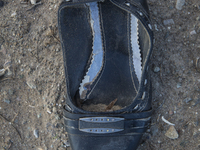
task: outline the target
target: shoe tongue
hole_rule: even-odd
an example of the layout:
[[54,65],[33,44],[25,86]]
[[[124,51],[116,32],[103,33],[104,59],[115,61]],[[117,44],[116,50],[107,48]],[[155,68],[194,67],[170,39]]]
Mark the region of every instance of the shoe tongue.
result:
[[102,40],[99,15],[98,6],[97,2],[93,2],[88,4],[90,8],[90,19],[93,36],[93,45],[92,49],[93,49],[92,55],[92,59],[89,67],[88,68],[87,72],[82,81],[80,85],[79,92],[81,100],[82,99],[86,99],[86,95],[88,91],[89,89],[90,91],[90,87],[95,80],[97,78],[101,71],[103,66],[103,58],[104,54]]

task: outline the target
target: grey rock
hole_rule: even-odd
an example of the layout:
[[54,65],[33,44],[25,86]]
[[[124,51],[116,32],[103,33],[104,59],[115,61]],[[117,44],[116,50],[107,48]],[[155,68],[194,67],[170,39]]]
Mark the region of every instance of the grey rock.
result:
[[4,75],[6,70],[4,69],[0,69],[0,76],[3,76]]
[[175,24],[173,19],[167,19],[163,21],[163,23],[165,26],[170,25],[171,25]]
[[156,73],[160,71],[160,68],[159,67],[155,67],[154,70],[155,74]]
[[181,10],[182,10],[183,5],[184,7],[185,1],[186,0],[177,0],[176,5],[176,9]]
[[186,98],[185,97],[184,102],[188,103],[193,100],[192,99],[192,98]]
[[28,86],[32,89],[36,89],[36,86],[35,81],[30,78],[28,78],[26,82]]
[[181,83],[177,83],[177,88],[179,88],[183,85]]
[[70,144],[68,140],[64,140],[63,142],[66,147],[70,147]]
[[8,92],[10,94],[8,95],[13,95],[14,93],[15,92],[11,89],[10,88]]
[[154,136],[158,133],[158,127],[155,125],[151,127],[151,135]]
[[33,132],[34,136],[37,138],[39,138],[39,132],[36,128]]
[[37,118],[41,118],[41,113],[37,115]]
[[194,30],[190,32],[190,35],[194,35],[197,34],[195,30]]
[[57,113],[55,116],[56,120],[60,120],[60,117]]
[[11,101],[7,99],[4,99],[4,102],[8,104],[10,104]]

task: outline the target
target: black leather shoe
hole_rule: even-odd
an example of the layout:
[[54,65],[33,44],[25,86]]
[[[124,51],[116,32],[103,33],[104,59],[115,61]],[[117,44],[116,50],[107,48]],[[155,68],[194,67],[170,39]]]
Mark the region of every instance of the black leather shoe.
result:
[[153,35],[149,18],[149,12],[146,0],[70,0],[61,4],[58,13],[58,23],[60,39],[62,46],[67,87],[67,94],[66,105],[64,111],[64,122],[71,146],[73,150],[136,150],[143,134],[149,126],[152,112],[151,107],[151,101],[152,97],[151,90],[151,82],[148,68],[150,56],[153,45]]

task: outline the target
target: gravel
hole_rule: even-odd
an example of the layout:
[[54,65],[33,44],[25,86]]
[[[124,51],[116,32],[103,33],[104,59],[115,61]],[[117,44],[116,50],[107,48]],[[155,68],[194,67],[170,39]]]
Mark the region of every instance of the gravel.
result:
[[155,73],[157,73],[161,70],[160,69],[159,67],[155,67],[154,70]]
[[7,99],[4,99],[4,102],[8,104],[10,104],[11,101]]
[[181,10],[182,10],[183,7],[185,3],[185,0],[177,0],[176,5],[176,9]]
[[170,25],[171,25],[175,24],[173,19],[167,19],[163,21],[163,23],[165,26]]

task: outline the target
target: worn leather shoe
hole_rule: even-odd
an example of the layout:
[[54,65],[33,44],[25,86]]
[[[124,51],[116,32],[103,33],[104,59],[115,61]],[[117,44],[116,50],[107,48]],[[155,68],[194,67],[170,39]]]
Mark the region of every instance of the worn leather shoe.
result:
[[62,47],[67,88],[67,94],[66,105],[64,109],[64,122],[66,131],[67,131],[72,150],[136,150],[143,134],[149,126],[152,112],[151,103],[152,96],[151,91],[151,83],[149,71],[149,63],[153,45],[153,34],[150,23],[148,6],[146,0],[69,0],[62,3],[59,8],[58,13],[58,23],[60,39]]

